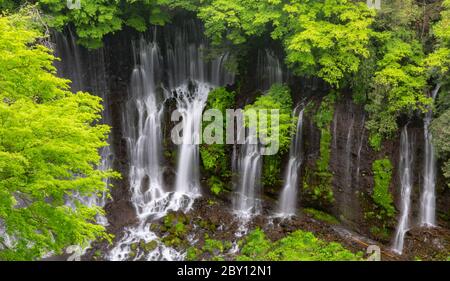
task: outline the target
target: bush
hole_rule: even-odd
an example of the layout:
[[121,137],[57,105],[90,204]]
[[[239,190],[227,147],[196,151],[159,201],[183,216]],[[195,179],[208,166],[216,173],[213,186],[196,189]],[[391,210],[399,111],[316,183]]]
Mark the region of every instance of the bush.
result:
[[388,217],[393,217],[395,214],[395,209],[393,205],[393,199],[391,193],[389,192],[389,188],[392,176],[392,165],[388,157],[383,159],[375,160],[372,165],[372,169],[374,174],[374,188],[372,196],[374,202],[385,210]]

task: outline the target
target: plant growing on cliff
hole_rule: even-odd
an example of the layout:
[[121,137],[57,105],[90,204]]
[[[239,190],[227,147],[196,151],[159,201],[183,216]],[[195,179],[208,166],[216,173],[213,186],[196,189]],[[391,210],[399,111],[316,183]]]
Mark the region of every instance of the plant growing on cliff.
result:
[[395,214],[395,209],[393,205],[393,200],[392,195],[389,191],[389,187],[391,182],[393,166],[388,158],[384,158],[373,161],[372,168],[374,176],[374,186],[373,190],[372,197],[375,203],[382,208],[384,213],[389,217],[393,217]]
[[[74,94],[69,91],[68,80],[57,78],[53,64],[54,59],[51,50],[37,43],[41,36],[36,23],[32,22],[30,16],[22,14],[6,16],[0,14],[0,190],[0,260],[35,260],[52,251],[56,254],[61,254],[64,248],[70,245],[86,246],[91,241],[98,239],[110,239],[103,226],[95,224],[95,217],[105,212],[99,207],[82,205],[78,196],[98,196],[108,191],[103,180],[116,174],[97,170],[100,160],[99,149],[105,145],[109,127],[102,125],[94,125],[101,117],[100,113],[102,109],[100,98],[81,92]],[[73,207],[68,207],[67,202],[73,203]]]
[[[295,120],[291,115],[293,104],[290,93],[290,89],[286,86],[276,84],[271,87],[267,93],[257,98],[255,102],[245,107],[245,111],[262,109],[267,111],[268,116],[265,116],[266,112],[258,111],[258,120],[268,120],[267,129],[266,131],[261,131],[259,125],[257,125],[257,132],[259,135],[264,134],[268,141],[274,141],[279,143],[279,149],[277,154],[264,157],[263,170],[263,178],[262,178],[264,185],[269,186],[276,185],[280,180],[281,156],[289,150],[292,135],[295,134]],[[270,118],[270,110],[275,110],[279,110],[279,121],[278,128],[273,131]]]
[[[208,175],[208,184],[212,193],[217,195],[224,191],[227,185],[224,183],[230,181],[231,174],[229,157],[227,157],[226,146],[223,144],[200,144],[200,154],[204,170]],[[234,107],[234,102],[235,92],[230,92],[223,88],[217,88],[209,93],[207,103],[205,109],[215,109],[220,110],[224,117],[226,110]],[[207,126],[209,122],[203,122],[203,127]]]
[[318,201],[324,205],[334,202],[334,197],[331,184],[333,176],[329,169],[329,165],[331,152],[330,149],[332,137],[330,129],[334,114],[334,104],[337,97],[336,93],[332,92],[323,98],[319,108],[313,117],[313,121],[314,123],[320,131],[321,135],[320,142],[320,153],[319,157],[316,161],[314,169],[308,169],[304,179],[303,185],[305,192],[315,200]]

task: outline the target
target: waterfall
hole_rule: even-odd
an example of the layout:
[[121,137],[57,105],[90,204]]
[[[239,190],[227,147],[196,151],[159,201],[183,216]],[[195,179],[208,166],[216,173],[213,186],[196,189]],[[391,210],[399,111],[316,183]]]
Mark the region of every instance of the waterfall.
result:
[[[102,123],[112,125],[110,98],[110,94],[107,80],[108,80],[106,69],[105,56],[103,48],[95,50],[88,51],[76,44],[76,39],[69,28],[66,34],[53,31],[51,35],[54,46],[54,55],[62,60],[54,62],[59,76],[71,80],[70,86],[73,92],[81,91],[85,91],[98,96],[102,98],[102,103],[104,108],[102,112]],[[97,206],[104,207],[107,200],[105,192],[101,195],[83,196],[77,193],[72,196],[86,206]],[[101,161],[97,169],[105,171],[112,169],[114,158],[114,152],[111,146],[109,145],[100,149]],[[98,216],[96,221],[103,226],[108,224],[106,217]],[[74,202],[68,199],[67,204],[75,208]],[[109,187],[110,179],[104,179],[105,185]],[[112,136],[109,134],[107,142],[112,143]]]
[[82,91],[86,91],[86,79],[87,69],[83,62],[90,62],[82,59],[82,48],[76,44],[76,39],[69,27],[66,34],[54,31],[51,32],[52,40],[54,43],[54,48],[55,56],[61,59],[60,61],[55,61],[56,68],[59,76],[72,80],[70,84],[72,92]]
[[159,48],[157,44],[153,42],[148,43],[142,38],[137,45],[132,47],[135,55],[135,65],[131,75],[130,86],[130,97],[125,106],[124,115],[124,136],[127,141],[130,161],[130,165],[129,178],[132,195],[131,199],[139,218],[146,218],[149,214],[160,211],[159,206],[155,204],[156,200],[162,197],[165,192],[163,188],[161,157],[162,146],[161,123],[161,119],[164,108],[162,104],[163,98],[156,90],[161,81],[159,74],[159,70],[161,62],[161,57]]
[[238,183],[238,190],[233,203],[235,212],[240,216],[244,217],[248,217],[254,214],[258,214],[261,209],[260,195],[261,191],[261,180],[262,158],[260,147],[254,135],[251,134],[246,137],[245,144],[242,145],[237,165],[237,171],[239,176]]
[[345,179],[345,189],[350,190],[352,189],[352,165],[351,156],[352,148],[354,124],[354,117],[352,112],[350,112],[351,117],[350,121],[350,125],[349,125],[347,134],[345,150],[345,175],[344,173]]
[[[435,152],[434,147],[432,141],[432,135],[429,129],[432,119],[433,114],[431,108],[426,114],[424,120],[424,128],[425,150],[424,160],[423,175],[424,180],[420,206],[420,219],[419,223],[423,226],[435,226],[436,222],[435,213],[435,206],[436,202],[435,191],[436,169],[436,165]],[[440,88],[440,84],[432,91],[432,96],[433,102]]]
[[176,191],[184,194],[197,195],[200,193],[200,179],[199,168],[200,164],[199,159],[199,149],[200,127],[202,119],[202,113],[206,103],[210,89],[211,89],[209,85],[203,83],[199,83],[193,93],[193,98],[189,94],[189,90],[187,84],[177,88],[177,93],[179,96],[177,99],[177,107],[182,116],[182,121],[183,131],[182,142],[179,147],[179,155],[175,188]]
[[258,89],[265,91],[269,90],[272,85],[278,83],[283,83],[283,72],[282,65],[279,59],[272,50],[268,49],[264,49],[263,52],[261,49],[258,53],[257,69]]
[[202,26],[191,21],[181,27],[169,30],[163,34],[170,34],[170,38],[166,37],[167,55],[169,79],[169,87],[175,94],[177,109],[182,117],[183,133],[182,142],[179,146],[177,172],[175,184],[175,191],[184,194],[188,194],[195,197],[200,194],[199,151],[200,130],[203,110],[206,104],[209,92],[216,87],[233,83],[234,79],[234,75],[230,74],[225,68],[225,64],[229,58],[228,53],[222,54],[210,61],[205,60],[206,55],[204,51],[208,45],[205,39],[201,34],[203,34]]
[[355,183],[356,181],[356,187],[359,188],[360,172],[361,157],[361,153],[364,141],[365,127],[365,114],[363,114],[361,122],[360,136],[359,139],[357,154],[357,160],[356,165],[357,163],[356,172],[356,178]]
[[412,169],[412,164],[413,160],[412,149],[413,144],[408,135],[407,124],[402,130],[400,143],[400,156],[399,171],[401,187],[401,197],[400,216],[394,238],[392,249],[396,252],[400,254],[402,253],[404,244],[404,237],[410,226],[410,221],[409,219],[411,203],[411,196],[413,180]]
[[[210,91],[216,87],[233,83],[234,75],[228,72],[224,67],[229,57],[226,53],[207,61],[204,51],[209,46],[203,35],[202,26],[194,21],[187,21],[179,26],[167,25],[162,28],[162,36],[157,36],[160,30],[155,27],[150,33],[152,39],[148,42],[143,39],[133,45],[135,65],[131,77],[129,98],[124,111],[124,135],[127,139],[130,161],[130,172],[129,179],[133,201],[139,221],[139,225],[126,228],[122,237],[110,252],[108,258],[112,260],[182,260],[184,255],[161,243],[157,235],[150,230],[150,225],[153,220],[163,217],[169,210],[186,212],[191,209],[195,199],[200,195],[199,150],[198,144],[203,111]],[[178,155],[174,188],[167,187],[162,175],[163,166],[162,143],[163,115],[167,112],[165,105],[168,100],[174,100],[181,119],[181,142],[178,146]],[[140,250],[132,255],[132,245],[145,242],[156,241],[157,247],[147,254]]]
[[303,140],[302,134],[303,128],[303,121],[304,107],[299,111],[300,107],[296,107],[294,111],[294,116],[297,116],[298,111],[298,118],[295,136],[291,143],[290,151],[289,156],[289,160],[285,174],[284,185],[280,198],[278,210],[279,214],[283,217],[295,215],[296,213],[296,209],[298,186],[298,180],[300,177],[299,171],[303,160],[303,150],[302,152]]

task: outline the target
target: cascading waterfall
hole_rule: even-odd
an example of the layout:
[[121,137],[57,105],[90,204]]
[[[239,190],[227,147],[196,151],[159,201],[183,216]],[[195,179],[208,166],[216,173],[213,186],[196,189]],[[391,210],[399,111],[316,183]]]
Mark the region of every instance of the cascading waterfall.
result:
[[[153,39],[148,43],[142,38],[138,46],[134,46],[135,64],[131,79],[130,96],[124,116],[124,134],[127,138],[131,165],[129,179],[132,192],[132,198],[139,220],[138,226],[126,228],[123,237],[109,253],[109,259],[116,260],[134,259],[139,260],[183,260],[183,255],[159,242],[157,235],[148,229],[152,220],[163,217],[170,210],[190,211],[195,198],[200,195],[199,154],[198,144],[203,110],[209,93],[215,87],[233,83],[235,77],[226,71],[224,66],[228,58],[226,53],[210,61],[205,60],[203,51],[207,46],[200,25],[191,20],[180,27],[168,26],[163,27],[163,42],[159,43],[156,28],[152,31]],[[175,99],[177,109],[181,116],[181,142],[179,146],[174,190],[170,191],[165,185],[162,175],[162,126],[162,119],[165,109],[164,104],[167,99]],[[147,243],[151,241],[158,241],[156,249],[148,253],[140,251],[130,256],[132,245],[138,243]],[[158,46],[165,46],[164,51]]]
[[283,83],[283,72],[282,65],[279,59],[271,49],[265,49],[258,52],[257,72],[258,82],[258,88],[263,91],[269,90],[272,85],[278,83]]
[[125,106],[124,117],[124,136],[127,141],[130,157],[130,168],[129,177],[132,194],[131,200],[135,207],[138,218],[144,219],[153,213],[157,213],[166,207],[157,203],[162,203],[156,200],[161,198],[165,192],[163,187],[161,157],[162,146],[161,121],[163,110],[163,97],[157,92],[157,88],[161,81],[159,74],[161,62],[161,54],[158,46],[155,42],[146,43],[144,39],[140,39],[138,45],[134,47],[135,65],[131,77],[130,94],[130,98]]
[[261,209],[260,194],[261,190],[261,177],[262,161],[261,148],[254,134],[249,134],[246,138],[245,143],[241,148],[240,154],[237,165],[237,171],[239,176],[238,183],[238,189],[234,201],[234,209],[237,214],[242,217],[250,217],[251,215],[258,214]]
[[[241,217],[248,218],[253,215],[259,213],[261,209],[260,192],[261,194],[261,177],[262,161],[261,148],[257,141],[256,136],[250,133],[245,139],[245,143],[241,145],[238,153],[236,144],[233,149],[233,174],[238,175],[234,180],[234,184],[236,192],[233,202],[233,207],[236,214]],[[281,62],[272,50],[268,49],[258,51],[257,70],[257,75],[258,79],[257,86],[258,90],[267,91],[274,84],[283,82],[283,70]]]
[[54,50],[55,52],[55,56],[60,58],[62,61],[55,61],[55,63],[59,76],[66,78],[71,80],[71,90],[74,92],[86,90],[85,85],[86,75],[87,73],[85,72],[86,68],[83,63],[82,50],[76,43],[76,39],[72,32],[70,28],[67,29],[67,35],[59,32],[53,31],[51,35],[55,46]]
[[294,111],[294,117],[298,114],[298,118],[295,136],[291,144],[289,156],[289,160],[285,174],[284,181],[284,186],[280,198],[278,210],[278,214],[282,217],[288,217],[296,214],[296,208],[298,188],[298,180],[300,177],[299,171],[303,161],[303,150],[302,152],[303,140],[302,134],[303,128],[303,119],[304,109],[297,106]]
[[196,87],[194,94],[194,97],[190,97],[189,90],[187,85],[177,88],[177,93],[179,96],[177,99],[177,107],[182,116],[183,135],[179,150],[179,156],[175,188],[176,192],[187,194],[191,196],[199,195],[200,191],[199,156],[199,150],[200,126],[202,119],[202,113],[206,103],[209,91],[211,89],[209,85],[200,82]]
[[214,88],[223,85],[232,84],[234,80],[234,75],[230,74],[225,68],[225,64],[228,59],[228,54],[225,53],[210,61],[205,60],[204,50],[208,46],[204,37],[199,35],[203,34],[200,26],[194,22],[189,22],[181,28],[177,28],[171,31],[173,38],[166,38],[166,45],[169,46],[167,53],[169,80],[169,86],[175,94],[177,109],[182,117],[183,132],[182,135],[182,142],[179,146],[177,174],[175,184],[175,191],[182,194],[186,194],[192,197],[200,195],[199,152],[200,128],[202,117],[202,113],[208,97],[208,93]]
[[[436,163],[434,146],[432,142],[432,135],[429,129],[432,119],[433,113],[431,109],[426,113],[424,120],[424,129],[425,149],[423,173],[423,187],[420,206],[420,219],[419,223],[423,226],[436,226],[435,209],[436,200],[435,193],[436,169]],[[434,101],[440,88],[439,84],[432,92],[432,97],[433,101]]]
[[413,160],[412,149],[413,144],[408,133],[407,125],[402,129],[401,138],[399,172],[400,176],[401,190],[401,199],[400,216],[394,238],[392,249],[396,252],[400,254],[403,252],[404,241],[404,237],[410,226],[410,221],[409,217],[410,215],[411,199],[412,187],[413,183],[412,172],[412,164]]

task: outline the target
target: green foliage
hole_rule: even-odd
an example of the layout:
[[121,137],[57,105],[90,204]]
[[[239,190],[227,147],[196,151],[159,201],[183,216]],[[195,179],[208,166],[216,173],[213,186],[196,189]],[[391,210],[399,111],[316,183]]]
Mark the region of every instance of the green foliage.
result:
[[290,234],[284,238],[275,242],[269,241],[262,230],[256,229],[249,234],[244,240],[244,244],[241,250],[241,255],[237,259],[247,261],[249,260],[288,261],[351,261],[362,260],[362,253],[354,254],[346,249],[340,244],[334,242],[330,243],[321,240],[315,237],[312,233],[298,230]]
[[418,41],[414,40],[407,42],[397,37],[396,33],[385,33],[382,39],[381,58],[377,63],[377,68],[372,81],[372,89],[369,93],[368,97],[370,102],[365,107],[369,114],[370,119],[367,121],[366,126],[370,133],[370,144],[375,150],[379,150],[382,138],[391,137],[398,128],[396,121],[398,116],[402,113],[412,112],[414,110],[420,110],[425,111],[430,101],[423,93],[426,83],[425,69],[423,65],[423,61],[424,57],[422,48]]
[[325,222],[331,224],[338,224],[339,222],[335,217],[327,213],[311,208],[307,208],[302,210],[304,211],[304,212],[311,215],[312,216],[317,220]]
[[264,231],[258,228],[249,233],[245,239],[243,243],[244,243],[242,247],[240,252],[242,256],[237,258],[243,260],[255,260],[262,256],[271,249],[271,242],[267,239],[266,239]]
[[[254,103],[246,106],[245,109],[246,113],[253,109],[257,112],[258,122],[261,120],[267,120],[267,129],[261,129],[259,123],[257,126],[257,132],[261,138],[261,136],[265,137],[265,142],[278,143],[279,147],[278,153],[264,157],[263,174],[263,183],[267,186],[273,186],[280,182],[281,156],[289,150],[291,139],[295,132],[295,126],[296,120],[293,118],[291,113],[293,104],[289,88],[279,84],[274,84],[267,93],[257,98]],[[279,125],[272,131],[271,110],[278,110],[279,114]],[[266,112],[262,112],[258,110],[266,110]],[[248,127],[248,122],[246,124]]]
[[435,47],[429,45],[424,31],[428,22],[417,24],[427,17],[431,17],[426,4],[419,8],[417,1],[409,0],[394,0],[383,4],[383,8],[378,14],[373,26],[374,31],[371,44],[373,51],[372,57],[376,64],[372,71],[371,83],[360,81],[371,86],[367,90],[367,103],[365,108],[369,114],[369,120],[365,123],[370,133],[369,142],[373,149],[379,151],[383,140],[394,136],[397,129],[397,118],[403,114],[411,116],[415,111],[425,112],[431,101],[426,94],[428,87],[427,83],[430,77],[434,76],[441,69],[445,68],[443,57],[447,51],[432,52],[427,58],[426,53]]
[[[226,189],[226,184],[223,182],[227,182],[231,176],[230,166],[226,151],[226,146],[223,144],[202,144],[200,147],[200,154],[204,170],[208,173],[208,184],[213,194],[218,195]],[[234,108],[234,102],[235,92],[229,92],[223,88],[217,88],[210,92],[208,96],[207,104],[205,108],[206,110],[211,109],[215,109],[220,110],[225,119],[226,109]],[[208,126],[207,122],[203,122],[203,127]]]
[[223,253],[228,249],[231,248],[231,243],[228,241],[223,241],[211,239],[207,238],[209,239],[205,239],[204,245],[202,249],[203,249],[204,252],[207,252],[213,255],[215,255]]
[[287,55],[286,62],[291,65],[297,74],[303,74],[316,75],[331,84],[337,86],[346,74],[355,73],[361,63],[369,54],[367,47],[370,36],[370,26],[373,20],[374,13],[362,2],[357,3],[345,0],[302,1],[296,0],[284,5],[283,10],[286,14],[280,17],[281,24],[275,23],[276,27],[273,36],[282,39],[284,44]]
[[141,1],[131,0],[97,0],[81,1],[81,9],[68,9],[66,1],[56,0],[39,0],[37,2],[46,15],[46,19],[50,26],[60,29],[69,24],[73,26],[78,36],[78,42],[83,45],[90,48],[99,48],[102,44],[102,40],[104,36],[122,29],[125,24],[141,32],[146,31],[149,24],[158,25],[162,25],[170,20],[166,5],[174,7],[173,1],[161,0],[145,0]]
[[316,75],[333,85],[339,85],[340,80],[347,74],[356,72],[363,58],[368,56],[367,46],[370,36],[370,31],[369,27],[373,20],[374,14],[364,3],[356,3],[346,0],[330,0],[308,1],[295,0],[286,2],[278,0],[261,1],[243,0],[211,0],[201,7],[197,16],[205,22],[206,34],[217,44],[227,40],[235,44],[242,44],[250,37],[260,36],[265,32],[271,32],[272,38],[282,40],[287,55],[286,61],[297,74]]
[[[110,129],[105,125],[92,125],[99,120],[102,108],[100,98],[84,93],[72,94],[69,90],[68,81],[56,77],[51,50],[35,42],[42,36],[34,24],[27,15],[19,14],[10,16],[0,16],[0,219],[6,228],[6,232],[14,241],[12,245],[0,244],[0,260],[34,260],[51,251],[59,255],[64,248],[70,245],[86,246],[91,240],[112,238],[105,232],[104,227],[95,223],[96,215],[105,213],[101,208],[84,206],[79,201],[77,194],[84,196],[97,196],[107,191],[103,180],[116,174],[100,171],[96,168],[100,162],[99,149],[106,145],[106,137]],[[69,199],[76,206],[72,208],[65,204]]]
[[211,192],[216,195],[218,195],[224,191],[226,187],[224,183],[221,181],[219,177],[212,175],[208,180],[208,184],[210,187]]
[[[284,153],[288,151],[293,133],[295,133],[294,129],[295,123],[291,116],[293,104],[290,93],[290,89],[286,86],[279,84],[274,84],[266,94],[258,97],[254,103],[246,106],[245,111],[255,110],[257,112],[258,120],[257,132],[261,137],[261,135],[265,136],[267,142],[279,142],[279,152]],[[279,119],[278,130],[272,131],[271,114],[271,110],[279,110]],[[267,120],[267,129],[262,130],[259,125],[260,120]],[[258,111],[260,110],[266,110],[266,112]],[[246,123],[247,127],[248,123]]]
[[[443,174],[445,178],[450,179],[450,141],[449,143],[450,135],[450,108],[444,112],[436,119],[432,123],[431,129],[433,136],[433,142],[437,151],[437,155],[445,161],[442,167]],[[448,187],[450,187],[450,181],[447,182]]]
[[372,197],[375,203],[381,207],[388,217],[393,217],[395,214],[395,209],[393,205],[393,200],[392,195],[389,191],[389,187],[391,182],[393,166],[388,158],[376,160],[372,163],[372,168],[374,176],[374,187]]
[[197,248],[192,246],[193,247],[189,247],[186,252],[186,260],[189,261],[193,261],[197,260],[198,256],[201,254],[201,250]]
[[437,151],[437,155],[443,161],[442,169],[444,177],[447,179],[449,188],[450,186],[450,159],[450,145],[448,140],[450,139],[450,92],[448,88],[450,61],[450,0],[444,0],[442,5],[443,9],[441,13],[441,17],[434,27],[434,32],[439,44],[436,50],[428,56],[427,60],[428,66],[437,84],[442,86],[438,96],[436,104],[437,110],[436,114],[437,118],[432,123],[431,129],[433,136],[433,141]]

